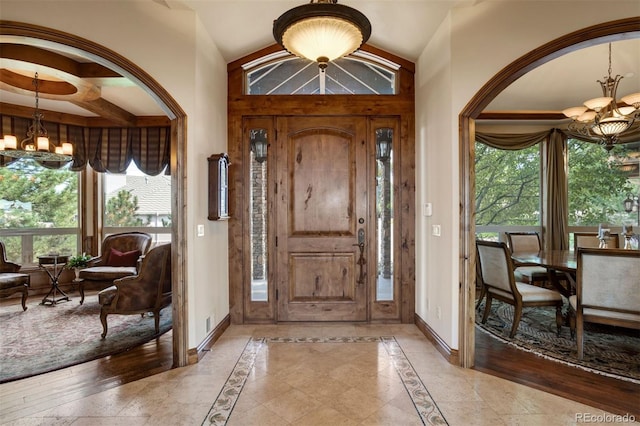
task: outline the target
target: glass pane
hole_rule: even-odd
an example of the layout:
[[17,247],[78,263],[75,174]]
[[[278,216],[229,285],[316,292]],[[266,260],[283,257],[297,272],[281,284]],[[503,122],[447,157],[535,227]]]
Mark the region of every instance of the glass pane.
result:
[[5,244],[8,260],[24,265],[37,263],[37,256],[54,253],[65,254],[76,254],[78,250],[79,233],[78,208],[78,173],[69,170],[67,166],[60,169],[50,169],[43,167],[33,160],[22,159],[0,168],[0,237]]
[[601,222],[619,226],[626,223],[637,225],[635,216],[624,211],[624,201],[629,194],[637,194],[640,187],[640,180],[633,178],[633,170],[626,167],[629,154],[622,146],[618,147],[612,152],[608,152],[600,145],[573,140],[569,140],[568,146],[569,182],[569,226],[592,226],[597,227]]
[[393,176],[393,130],[389,128],[376,129],[376,177],[377,181],[376,190],[377,245],[376,301],[390,301],[394,299],[393,264]]
[[263,160],[258,162],[253,150],[251,150],[250,173],[251,188],[250,195],[250,226],[251,232],[250,236],[251,244],[251,301],[268,302],[268,274],[267,231],[267,162]]
[[[539,226],[541,222],[540,208],[541,204],[540,196],[541,186],[540,180],[541,166],[539,145],[525,149],[513,151],[496,149],[481,143],[476,143],[475,171],[476,175],[476,225],[481,226],[495,225],[512,226]],[[478,235],[483,239],[491,236]]]
[[261,64],[246,72],[246,93],[250,95],[258,95],[325,94],[396,94],[396,72],[372,61],[351,56],[337,59],[329,63],[325,72],[321,72],[316,63],[292,56],[288,56],[265,65]]
[[105,196],[104,203],[104,221],[105,235],[116,232],[135,231],[147,232],[152,235],[154,243],[171,241],[171,177],[162,173],[156,176],[149,176],[140,171],[132,161],[125,174],[104,173],[104,180]]

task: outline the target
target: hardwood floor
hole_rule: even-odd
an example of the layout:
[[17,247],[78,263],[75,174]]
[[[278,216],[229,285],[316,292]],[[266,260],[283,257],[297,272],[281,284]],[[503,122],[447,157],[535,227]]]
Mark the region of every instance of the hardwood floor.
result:
[[[544,359],[533,354],[523,352],[489,337],[483,333],[476,333],[476,366],[477,370],[589,405],[616,414],[631,414],[640,419],[640,385],[595,374]],[[22,380],[18,388],[14,386],[11,394],[0,392],[5,410],[11,408],[11,399],[18,398],[23,399],[27,398],[34,411],[75,399],[79,396],[87,396],[171,369],[172,363],[172,335],[170,331],[158,339],[124,353],[89,362],[64,370]],[[22,404],[20,409],[23,413],[31,410]]]
[[532,353],[524,352],[490,337],[485,333],[476,331],[475,360],[475,369],[487,373],[595,407],[613,413],[623,415],[629,413],[640,419],[640,385],[593,373],[542,358]]

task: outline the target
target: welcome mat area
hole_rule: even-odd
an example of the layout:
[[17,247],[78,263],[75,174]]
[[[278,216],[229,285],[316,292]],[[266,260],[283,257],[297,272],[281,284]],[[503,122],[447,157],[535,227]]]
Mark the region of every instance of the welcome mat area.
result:
[[101,340],[102,326],[100,320],[100,306],[97,301],[97,294],[86,297],[84,304],[80,305],[77,298],[51,306],[40,305],[36,300],[31,300],[26,311],[15,305],[1,306],[0,311],[0,383],[27,377],[67,367],[124,351],[149,341],[170,330],[172,326],[171,306],[162,310],[160,317],[160,334],[155,333],[154,319],[152,315],[119,315],[115,314],[107,316],[108,330],[106,338]]
[[[254,398],[265,398],[264,405],[290,423],[304,422],[306,413],[322,411],[326,424],[339,423],[347,417],[362,420],[376,410],[375,403],[386,404],[381,398],[397,395],[395,401],[407,400],[413,410],[405,410],[406,424],[447,425],[446,420],[394,337],[316,337],[312,338],[254,337],[249,339],[234,368],[202,423],[203,426],[227,424],[234,414],[234,408],[238,405],[243,405],[243,397],[255,403]],[[265,382],[275,382],[271,388],[264,388]],[[400,407],[403,402],[396,402]]]
[[574,366],[596,373],[606,375],[631,382],[640,383],[640,331],[636,330],[589,323],[585,323],[584,342],[584,357],[582,361],[577,358],[576,340],[571,338],[568,324],[562,327],[559,337],[556,332],[555,308],[551,307],[524,308],[521,320],[516,335],[512,338],[508,337],[511,326],[514,312],[513,306],[494,300],[486,324],[481,324],[485,304],[484,300],[476,311],[476,323],[481,330],[502,341],[524,350],[538,354],[546,358]]

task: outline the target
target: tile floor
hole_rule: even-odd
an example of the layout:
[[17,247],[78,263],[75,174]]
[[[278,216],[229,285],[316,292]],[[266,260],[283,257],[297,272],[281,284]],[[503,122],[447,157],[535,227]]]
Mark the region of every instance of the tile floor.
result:
[[[202,425],[221,424],[246,426],[255,425],[405,425],[438,424],[443,420],[450,425],[540,425],[615,424],[608,420],[598,423],[587,417],[608,415],[600,410],[472,370],[461,368],[448,364],[414,325],[263,325],[257,326],[231,326],[198,364],[169,371],[90,396],[73,400],[18,419],[7,419],[2,415],[0,402],[0,423],[11,425],[127,425]],[[393,336],[401,350],[395,359],[382,342],[328,343],[272,343],[269,338],[280,337],[328,338],[345,336]],[[246,349],[251,337],[264,337],[265,343],[249,357],[246,374],[235,377],[241,359],[248,355]],[[221,423],[210,423],[211,409],[226,399],[235,399],[233,409]],[[416,409],[416,397],[434,401],[432,413],[422,417]],[[398,360],[406,359],[410,362],[401,379]],[[242,390],[237,396],[226,391],[237,384]],[[11,391],[9,383],[1,386],[3,392]]]

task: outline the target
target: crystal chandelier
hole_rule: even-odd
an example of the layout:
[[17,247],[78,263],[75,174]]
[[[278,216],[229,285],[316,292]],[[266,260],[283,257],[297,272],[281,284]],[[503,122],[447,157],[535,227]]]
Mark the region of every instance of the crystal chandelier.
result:
[[601,80],[597,80],[601,86],[603,96],[585,101],[583,105],[569,108],[562,111],[565,116],[573,119],[568,126],[568,130],[582,137],[602,144],[609,152],[615,144],[619,142],[619,137],[625,132],[629,130],[636,120],[640,119],[640,93],[633,93],[621,98],[621,104],[617,100],[616,93],[618,84],[623,77],[619,75],[612,77],[611,54],[611,44],[609,44],[609,62],[608,75]]
[[311,0],[309,4],[296,7],[286,12],[274,21],[273,34],[276,41],[292,54],[318,63],[321,70],[325,69],[330,61],[352,53],[368,40],[371,33],[371,25],[366,16],[357,10],[347,6],[337,4],[337,0]]
[[33,159],[37,161],[50,161],[67,162],[72,159],[73,151],[73,147],[71,143],[65,142],[58,146],[49,141],[47,132],[42,123],[43,114],[39,111],[39,85],[38,74],[36,71],[33,82],[35,89],[35,108],[33,116],[33,122],[29,127],[25,138],[18,144],[16,135],[4,135],[4,139],[0,139],[0,155],[19,159],[24,158]]

